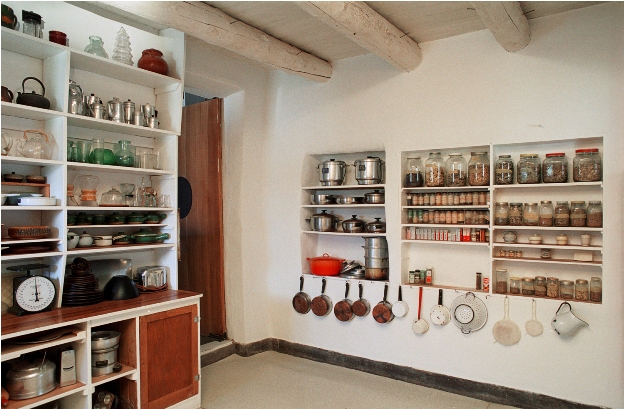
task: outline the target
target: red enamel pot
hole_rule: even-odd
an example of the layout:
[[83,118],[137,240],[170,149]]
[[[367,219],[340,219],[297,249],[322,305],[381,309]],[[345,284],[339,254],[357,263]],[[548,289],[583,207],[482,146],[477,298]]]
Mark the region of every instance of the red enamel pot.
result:
[[342,264],[345,259],[335,257],[331,257],[326,253],[322,256],[311,258],[306,258],[310,263],[310,269],[312,274],[322,276],[335,276],[339,274]]

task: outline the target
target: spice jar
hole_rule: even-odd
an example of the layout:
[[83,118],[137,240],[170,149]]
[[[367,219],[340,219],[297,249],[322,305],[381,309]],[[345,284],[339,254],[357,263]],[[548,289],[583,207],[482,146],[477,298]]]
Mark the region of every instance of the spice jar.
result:
[[497,185],[502,185],[513,184],[514,174],[514,169],[513,160],[511,159],[511,155],[500,155],[496,162],[495,175],[495,181]]
[[539,210],[539,225],[545,227],[549,227],[553,226],[554,209],[551,201],[542,201]]
[[587,227],[602,227],[603,223],[602,208],[601,201],[590,201],[586,212],[587,216],[586,223]]
[[559,296],[559,282],[558,278],[554,277],[548,277],[547,280],[547,297],[554,298],[558,298]]
[[496,285],[495,289],[496,293],[504,294],[507,293],[507,282],[508,274],[506,269],[497,269],[496,272]]
[[540,258],[543,259],[550,259],[551,257],[551,249],[547,248],[542,248],[540,251]]
[[422,174],[423,168],[422,161],[420,157],[413,157],[411,158],[407,158],[406,163],[406,167],[404,183],[404,187],[422,187],[424,184],[423,172]]
[[567,299],[574,299],[575,295],[575,285],[574,281],[570,280],[561,280],[560,283],[560,290],[559,292],[560,298]]
[[598,277],[591,277],[590,286],[590,300],[596,302],[601,302],[602,300],[602,282],[600,278]]
[[583,182],[600,181],[602,176],[601,169],[601,160],[598,149],[577,149],[575,158],[573,160],[573,178],[574,182]]
[[589,284],[587,280],[583,279],[576,279],[575,299],[581,301],[585,301],[589,300]]
[[550,153],[545,155],[546,157],[542,164],[542,181],[545,183],[565,183],[568,179],[568,161],[564,153]]
[[570,227],[586,227],[586,216],[585,201],[571,201],[570,220]]
[[446,186],[454,187],[461,186],[466,186],[467,182],[467,165],[466,161],[460,153],[451,153],[449,158],[446,162]]
[[537,276],[536,275],[534,284],[535,296],[543,297],[547,295],[547,282],[545,277],[541,276]]
[[429,157],[426,161],[425,166],[425,185],[428,187],[443,187],[445,182],[445,163],[441,156],[441,152],[430,152]]
[[570,224],[570,210],[567,201],[557,201],[554,210],[554,226],[561,227],[568,227]]
[[468,180],[469,185],[474,186],[488,186],[490,183],[490,163],[489,158],[487,152],[471,152],[471,158],[468,164],[469,177]]
[[520,294],[521,292],[521,279],[518,277],[510,277],[509,282],[510,280],[509,292],[512,294]]
[[537,203],[525,203],[523,211],[523,224],[526,226],[539,226],[539,207]]
[[541,175],[541,162],[537,154],[521,154],[517,166],[517,182],[520,184],[527,184],[540,183]]
[[522,278],[522,294],[525,295],[533,295],[535,294],[535,290],[534,285],[535,279],[532,277],[526,277]]
[[515,226],[519,226],[523,225],[523,207],[522,203],[510,203],[509,216],[509,225]]
[[509,225],[509,210],[510,210],[508,202],[497,202],[495,208],[495,218],[494,225]]

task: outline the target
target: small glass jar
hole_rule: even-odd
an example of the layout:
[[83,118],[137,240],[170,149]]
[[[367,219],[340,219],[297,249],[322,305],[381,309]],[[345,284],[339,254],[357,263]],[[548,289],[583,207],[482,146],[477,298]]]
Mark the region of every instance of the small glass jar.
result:
[[476,224],[476,223],[473,216],[474,212],[470,210],[466,210],[464,213],[464,224],[469,225]]
[[487,152],[471,152],[471,158],[468,164],[468,182],[470,186],[488,186],[490,183],[490,163],[489,158]]
[[566,227],[570,226],[570,209],[567,201],[557,201],[554,210],[554,226],[559,227]]
[[507,293],[507,288],[508,274],[506,269],[497,269],[496,272],[496,282],[495,291],[496,293],[505,294]]
[[586,225],[588,227],[602,227],[603,223],[603,213],[602,208],[601,201],[589,201],[586,213],[587,214]]
[[547,282],[546,277],[541,276],[537,276],[536,275],[534,284],[535,296],[544,297],[547,295]]
[[586,210],[584,201],[571,201],[570,220],[570,227],[586,227]]
[[574,299],[575,297],[575,285],[574,281],[570,280],[561,280],[560,283],[560,288],[559,292],[560,298],[567,299]]
[[535,295],[535,286],[534,288],[535,279],[532,277],[525,277],[523,278],[522,279],[522,294],[525,295]]
[[441,156],[441,152],[430,152],[428,158],[425,163],[425,185],[428,187],[444,187],[445,181],[445,163]]
[[550,153],[545,155],[546,157],[542,164],[542,181],[545,183],[566,183],[568,179],[568,160],[565,155],[565,153]]
[[539,226],[539,205],[536,203],[525,203],[523,211],[523,226]]
[[547,280],[547,297],[552,298],[559,298],[559,282],[558,278],[554,277],[548,277]]
[[495,216],[494,225],[509,225],[509,214],[510,210],[508,202],[497,202],[495,206]]
[[422,161],[420,157],[412,157],[406,159],[406,168],[404,182],[404,187],[408,188],[417,187],[422,187],[424,184],[423,172],[423,168]]
[[446,186],[454,187],[467,185],[467,162],[460,153],[451,153],[449,158],[446,162]]
[[598,149],[577,149],[575,158],[573,160],[573,178],[574,182],[586,182],[599,181],[602,179],[601,160]]
[[500,155],[496,162],[495,175],[495,181],[497,185],[504,185],[513,184],[514,178],[514,165],[510,155]]
[[601,277],[591,277],[590,286],[590,300],[594,302],[601,302],[602,300],[602,282],[600,278]]
[[588,280],[582,279],[577,279],[576,282],[575,295],[575,299],[579,301],[588,301],[589,299],[589,284]]
[[457,218],[457,224],[464,224],[465,222],[465,212],[463,211],[458,211]]
[[539,208],[539,226],[548,227],[553,226],[554,209],[551,201],[542,201]]
[[509,216],[509,225],[515,226],[519,226],[523,225],[523,203],[510,203]]
[[547,248],[542,248],[540,251],[540,258],[543,259],[550,259],[552,255],[552,253],[551,249]]
[[510,281],[509,289],[509,293],[514,294],[520,294],[521,292],[521,278],[517,277],[510,277],[509,281]]
[[531,184],[540,183],[541,177],[541,161],[537,154],[521,154],[520,159],[517,164],[517,182],[520,184]]

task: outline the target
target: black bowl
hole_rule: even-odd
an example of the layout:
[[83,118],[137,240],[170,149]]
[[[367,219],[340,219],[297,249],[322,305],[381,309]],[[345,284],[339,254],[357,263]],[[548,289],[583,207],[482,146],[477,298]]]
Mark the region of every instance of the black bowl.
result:
[[104,287],[104,300],[122,300],[131,299],[139,297],[139,291],[130,277],[123,275],[115,275],[108,281]]

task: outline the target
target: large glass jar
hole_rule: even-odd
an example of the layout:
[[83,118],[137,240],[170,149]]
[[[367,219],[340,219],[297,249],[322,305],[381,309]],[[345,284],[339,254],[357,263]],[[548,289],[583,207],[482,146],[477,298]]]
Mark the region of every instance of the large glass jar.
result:
[[510,203],[509,216],[509,225],[515,226],[519,226],[523,225],[523,203]]
[[560,283],[560,290],[559,292],[560,298],[567,299],[574,299],[575,297],[575,282],[571,280],[561,280]]
[[423,168],[422,161],[420,157],[412,157],[406,159],[406,167],[404,183],[404,187],[422,187],[424,184],[423,172]]
[[487,152],[471,152],[471,158],[468,164],[468,170],[469,174],[468,178],[468,182],[470,186],[488,186],[490,183],[490,163],[489,158]]
[[507,293],[507,288],[508,274],[506,269],[497,269],[496,272],[496,281],[495,292],[498,293],[503,294]]
[[554,211],[554,226],[559,227],[566,227],[570,226],[570,211],[569,206],[567,201],[557,201]]
[[131,146],[131,141],[127,140],[120,140],[115,146],[114,152],[115,158],[115,164],[118,166],[134,167],[135,161],[135,147]]
[[497,185],[502,185],[513,184],[514,178],[514,165],[510,155],[500,155],[496,162],[495,175],[495,181]]
[[554,277],[548,277],[547,280],[547,297],[552,298],[558,298],[559,296],[559,282],[558,278]]
[[467,185],[467,165],[466,161],[461,154],[457,153],[451,153],[449,158],[446,162],[446,186],[454,187]]
[[512,294],[520,294],[521,292],[521,278],[517,277],[510,277],[509,282],[510,280],[509,292]]
[[528,226],[539,226],[539,208],[538,203],[525,203],[523,213],[523,225]]
[[532,277],[525,277],[523,278],[522,279],[522,294],[525,295],[531,295],[531,296],[535,294],[535,286],[534,288],[535,279]]
[[444,187],[445,181],[445,163],[441,156],[441,152],[430,152],[429,157],[426,161],[425,166],[425,185],[428,187]]
[[495,210],[494,225],[509,225],[509,212],[510,210],[508,202],[497,202],[495,206]]
[[600,181],[602,176],[601,165],[601,159],[598,149],[577,149],[575,158],[573,160],[573,180],[576,182],[583,182]]
[[602,208],[601,201],[589,201],[586,213],[587,213],[586,226],[589,227],[602,227],[603,223],[603,213]]
[[589,284],[588,280],[582,279],[577,279],[576,282],[575,295],[575,299],[581,301],[588,301],[589,299]]
[[548,227],[553,226],[554,209],[551,201],[542,201],[539,208],[539,226]]
[[585,201],[571,201],[570,220],[570,227],[586,227],[586,216]]
[[547,295],[547,284],[546,277],[541,276],[537,276],[536,275],[534,284],[535,296],[544,297]]
[[568,179],[568,161],[564,153],[548,153],[542,164],[542,181],[545,183],[565,183]]
[[591,277],[590,286],[590,300],[594,302],[601,302],[602,300],[602,282],[600,277]]
[[541,175],[541,162],[537,154],[521,154],[517,166],[517,182],[520,184],[529,184],[540,183]]

